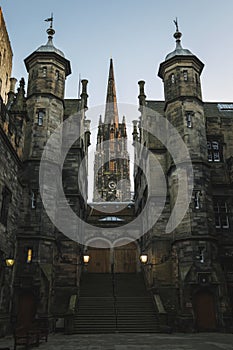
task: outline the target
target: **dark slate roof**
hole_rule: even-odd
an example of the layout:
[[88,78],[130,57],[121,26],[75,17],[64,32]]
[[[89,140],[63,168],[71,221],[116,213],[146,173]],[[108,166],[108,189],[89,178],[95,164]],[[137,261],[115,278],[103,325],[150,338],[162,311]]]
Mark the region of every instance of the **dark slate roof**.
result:
[[65,56],[63,52],[59,49],[55,47],[53,43],[52,38],[49,38],[47,43],[46,45],[42,45],[35,51],[38,52],[53,52],[63,57],[64,58]]
[[[224,117],[229,118],[233,118],[233,102],[204,102],[204,109],[205,115],[207,118],[216,117],[220,117],[220,118]],[[165,101],[148,100],[147,102],[146,100],[146,106],[151,109],[163,115],[164,113]]]
[[170,53],[165,57],[165,61],[166,61],[172,58],[172,57],[179,56],[193,56],[192,52],[188,49],[184,49],[181,45],[182,44],[178,43],[175,50]]
[[65,116],[64,120],[65,119],[71,115],[77,113],[80,108],[79,109],[81,102],[81,100],[79,99],[66,99],[64,100],[65,110]]
[[146,102],[146,107],[163,115],[164,113],[165,101],[155,101],[149,100],[147,101]]
[[[228,117],[233,118],[233,106],[233,102],[205,102],[204,105],[204,109],[206,117]],[[226,107],[228,106],[231,105],[232,107],[231,109],[227,109]],[[224,108],[221,108],[222,107]]]

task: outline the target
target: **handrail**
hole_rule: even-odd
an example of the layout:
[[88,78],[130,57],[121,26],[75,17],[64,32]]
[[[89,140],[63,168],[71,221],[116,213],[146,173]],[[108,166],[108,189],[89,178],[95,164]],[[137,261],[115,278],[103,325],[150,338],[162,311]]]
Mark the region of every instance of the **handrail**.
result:
[[114,307],[116,322],[116,329],[118,329],[118,318],[117,301],[116,294],[115,281],[116,283],[115,278],[114,265],[112,262],[111,267],[112,283],[113,289],[113,293]]

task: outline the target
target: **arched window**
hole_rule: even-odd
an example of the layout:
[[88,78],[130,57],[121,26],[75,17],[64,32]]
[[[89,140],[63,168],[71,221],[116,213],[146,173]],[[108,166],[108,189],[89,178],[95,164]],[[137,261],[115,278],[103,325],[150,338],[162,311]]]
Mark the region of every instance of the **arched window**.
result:
[[188,72],[189,71],[185,70],[184,69],[183,74],[184,81],[188,81]]
[[58,69],[57,71],[56,69],[55,73],[55,77],[56,81],[58,81],[60,76]]
[[222,161],[222,154],[221,145],[219,141],[220,140],[208,140],[207,143],[208,157],[208,161],[211,162],[218,162]]
[[45,111],[43,110],[39,110],[38,113],[38,126],[42,126],[44,121],[45,115]]
[[43,77],[47,77],[47,67],[43,67],[42,70],[42,75]]

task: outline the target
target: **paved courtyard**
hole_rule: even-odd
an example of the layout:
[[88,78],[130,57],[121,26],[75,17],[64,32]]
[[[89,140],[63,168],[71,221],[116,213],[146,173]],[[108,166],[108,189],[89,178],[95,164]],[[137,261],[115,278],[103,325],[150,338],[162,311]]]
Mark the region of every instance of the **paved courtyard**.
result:
[[[59,334],[50,335],[48,343],[41,343],[38,349],[43,350],[106,350],[155,350],[153,349],[165,350],[219,350],[217,349],[233,350],[233,334],[213,333],[206,333],[184,334],[175,334],[113,334],[91,335],[74,335],[70,336]],[[0,338],[0,350],[5,347],[8,347],[12,350],[13,348],[13,341],[12,337]]]

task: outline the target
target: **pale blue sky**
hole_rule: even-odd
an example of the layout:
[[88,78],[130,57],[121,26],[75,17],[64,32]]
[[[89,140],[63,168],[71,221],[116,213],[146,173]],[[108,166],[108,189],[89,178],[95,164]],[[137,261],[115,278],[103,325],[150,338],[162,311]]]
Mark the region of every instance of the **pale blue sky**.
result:
[[115,1],[111,0],[39,0],[0,0],[14,52],[14,64],[13,75],[18,79],[22,76],[26,76],[23,60],[39,46],[47,41],[46,29],[48,24],[44,21],[53,11],[56,34],[54,40],[55,45],[65,52],[66,57],[70,59],[73,73],[67,80],[66,97],[77,97],[78,76],[80,72],[82,77],[89,79],[89,103],[91,107],[105,102],[107,76],[110,56],[114,58],[114,63],[117,88],[118,102],[137,104],[138,88],[137,82],[141,79],[146,80],[146,93],[149,99],[163,99],[163,85],[157,75],[159,65],[163,60],[167,53],[173,50],[175,45],[173,35],[175,28],[172,20],[178,15],[181,30],[183,34],[182,43],[183,47],[188,48],[200,58],[206,65],[202,76],[203,98],[207,101],[233,101],[233,95],[233,4],[233,0],[197,0],[193,1],[181,0],[119,0]]

